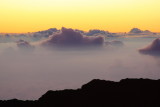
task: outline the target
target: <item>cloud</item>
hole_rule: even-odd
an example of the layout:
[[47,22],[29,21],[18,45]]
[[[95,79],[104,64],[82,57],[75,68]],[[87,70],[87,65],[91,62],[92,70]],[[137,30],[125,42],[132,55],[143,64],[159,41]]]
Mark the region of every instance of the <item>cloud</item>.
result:
[[90,37],[82,35],[81,33],[76,31],[72,29],[68,29],[63,27],[61,30],[61,32],[56,34],[51,35],[48,40],[45,41],[41,44],[44,46],[91,46],[95,45],[98,46],[102,46],[104,43],[104,37],[100,36],[94,36]]
[[158,38],[154,40],[151,44],[144,48],[140,49],[139,50],[140,53],[145,54],[156,55],[160,55],[160,38]]
[[157,33],[154,33],[148,30],[142,30],[138,28],[134,28],[132,29],[131,29],[129,33],[132,34],[140,34],[147,35],[148,34],[155,35]]
[[108,31],[98,30],[99,29],[95,29],[93,30],[88,30],[90,31],[85,34],[88,36],[92,36],[102,34],[100,35],[105,35],[110,33]]
[[118,47],[116,46],[120,47],[124,45],[125,44],[121,41],[116,40],[112,41],[108,42],[110,41],[108,41],[104,43],[108,46],[109,45],[115,46]]
[[28,42],[24,40],[20,39],[20,40],[15,43],[17,43],[17,47],[21,50],[27,50],[31,51],[34,50],[34,46],[33,46]]
[[58,32],[59,30],[56,28],[50,28],[50,29],[42,31],[35,32],[33,33],[33,37],[37,38],[48,37],[54,33]]
[[131,29],[132,30],[128,33],[139,33],[137,34],[142,33],[144,32],[138,28],[135,28]]

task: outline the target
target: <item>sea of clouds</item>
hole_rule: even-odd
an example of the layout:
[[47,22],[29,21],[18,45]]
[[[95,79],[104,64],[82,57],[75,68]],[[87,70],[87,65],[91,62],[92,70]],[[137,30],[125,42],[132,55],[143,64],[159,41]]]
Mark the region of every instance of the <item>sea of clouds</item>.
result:
[[[159,49],[159,39],[153,38],[137,37],[133,38],[125,37],[111,38],[107,38],[102,35],[94,36],[86,36],[72,29],[61,28],[63,29],[59,32],[54,34],[45,39],[37,41],[32,40],[28,41],[27,39],[23,40],[21,38],[17,41],[12,41],[0,43],[0,99],[10,99],[14,98],[23,99],[37,99],[48,90],[71,89],[80,88],[82,84],[86,83],[93,79],[101,79],[118,81],[125,78],[141,78],[160,79],[160,59],[158,55],[150,54],[143,54],[142,50],[148,51],[152,47],[158,47],[155,49]],[[156,44],[156,46],[152,46],[142,49],[144,47],[150,44],[152,45]],[[154,51],[154,49],[151,50]]]

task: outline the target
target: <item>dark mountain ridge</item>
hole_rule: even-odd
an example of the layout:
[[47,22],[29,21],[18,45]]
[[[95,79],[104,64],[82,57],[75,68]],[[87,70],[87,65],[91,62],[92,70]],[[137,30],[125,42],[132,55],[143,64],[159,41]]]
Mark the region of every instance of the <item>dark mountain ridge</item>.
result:
[[125,107],[159,107],[160,105],[159,96],[160,98],[160,80],[140,79],[124,79],[119,82],[108,81],[96,79],[95,79],[84,85],[79,89],[72,90],[72,89],[56,91],[51,91],[51,90],[47,92],[38,99],[39,100],[33,101],[23,101],[15,99],[11,100],[4,101],[0,101],[0,107],[90,107],[94,106],[99,107],[116,107],[120,106]]

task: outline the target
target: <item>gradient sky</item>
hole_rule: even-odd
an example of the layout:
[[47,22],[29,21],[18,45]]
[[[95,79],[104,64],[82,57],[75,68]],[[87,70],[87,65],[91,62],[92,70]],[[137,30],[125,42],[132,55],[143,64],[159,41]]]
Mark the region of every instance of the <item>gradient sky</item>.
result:
[[15,33],[30,32],[42,30],[55,27],[60,29],[62,26],[71,28],[84,30],[86,31],[90,29],[98,29],[107,30],[113,32],[128,32],[132,27],[137,27],[143,30],[148,29],[155,32],[160,32],[160,0],[0,0],[0,32]]

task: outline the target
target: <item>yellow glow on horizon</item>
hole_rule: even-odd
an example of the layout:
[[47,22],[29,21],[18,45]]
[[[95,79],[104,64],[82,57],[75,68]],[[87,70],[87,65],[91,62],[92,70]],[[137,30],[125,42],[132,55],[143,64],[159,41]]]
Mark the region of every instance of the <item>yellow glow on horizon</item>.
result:
[[43,30],[50,28],[56,27],[57,28],[61,28],[62,26],[71,28],[84,30],[86,31],[90,29],[98,29],[107,30],[113,32],[128,32],[132,27],[137,27],[143,30],[148,29],[155,32],[160,32],[160,13],[159,15],[160,7],[160,0],[0,0],[0,15],[1,13],[0,20],[0,32],[16,33],[25,32],[31,32]]

